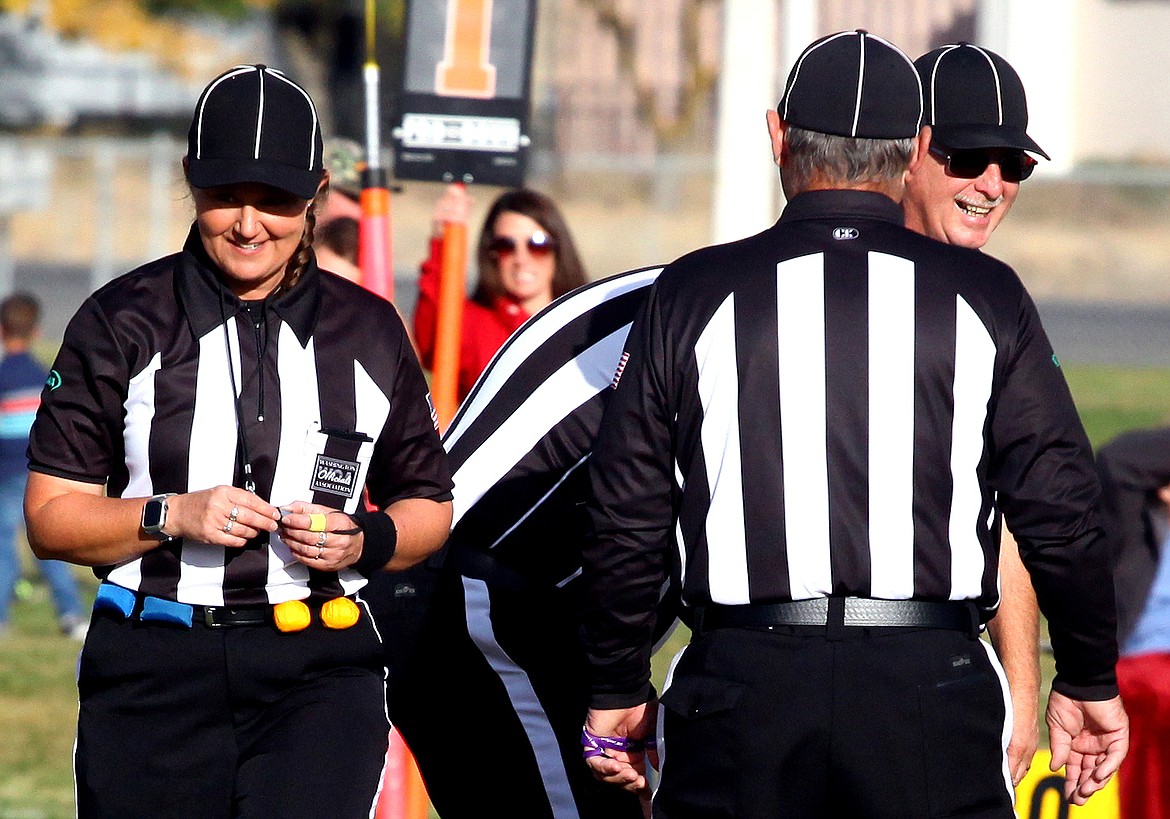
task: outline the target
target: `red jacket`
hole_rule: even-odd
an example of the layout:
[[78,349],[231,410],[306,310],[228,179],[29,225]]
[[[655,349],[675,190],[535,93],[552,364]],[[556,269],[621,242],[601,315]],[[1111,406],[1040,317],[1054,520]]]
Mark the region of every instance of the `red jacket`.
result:
[[[497,297],[491,309],[469,299],[465,300],[463,308],[458,381],[458,398],[462,401],[496,352],[513,332],[531,316],[521,306],[504,297]],[[414,333],[423,366],[432,370],[437,326],[438,297],[441,266],[442,239],[432,238],[430,242],[430,256],[420,265],[419,296],[414,317]]]

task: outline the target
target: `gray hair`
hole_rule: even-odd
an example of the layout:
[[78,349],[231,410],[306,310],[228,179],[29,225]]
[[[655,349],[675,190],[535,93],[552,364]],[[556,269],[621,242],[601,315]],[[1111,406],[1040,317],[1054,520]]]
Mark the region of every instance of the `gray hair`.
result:
[[894,139],[879,139],[830,135],[789,125],[787,132],[789,155],[783,170],[786,178],[801,189],[814,179],[826,179],[843,183],[880,182],[895,181],[907,169],[916,138]]

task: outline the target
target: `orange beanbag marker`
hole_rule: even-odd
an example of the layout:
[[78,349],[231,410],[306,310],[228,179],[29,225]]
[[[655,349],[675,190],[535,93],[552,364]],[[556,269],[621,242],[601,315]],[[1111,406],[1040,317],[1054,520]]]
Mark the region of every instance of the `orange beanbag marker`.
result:
[[324,625],[333,629],[346,629],[356,624],[360,616],[360,610],[355,602],[345,597],[339,597],[328,601],[323,604],[321,611],[321,619]]
[[303,630],[309,626],[311,619],[311,614],[307,605],[302,600],[290,600],[275,605],[273,613],[275,625],[279,631],[288,633]]

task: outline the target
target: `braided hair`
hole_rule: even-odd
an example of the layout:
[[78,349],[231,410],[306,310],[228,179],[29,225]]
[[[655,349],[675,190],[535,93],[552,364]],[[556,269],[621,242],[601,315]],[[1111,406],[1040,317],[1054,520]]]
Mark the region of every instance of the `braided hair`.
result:
[[273,295],[278,295],[290,291],[297,283],[302,275],[308,268],[312,253],[312,247],[314,242],[318,207],[322,206],[330,191],[328,183],[320,188],[307,208],[305,226],[299,245],[287,264],[285,274],[280,283],[274,291]]

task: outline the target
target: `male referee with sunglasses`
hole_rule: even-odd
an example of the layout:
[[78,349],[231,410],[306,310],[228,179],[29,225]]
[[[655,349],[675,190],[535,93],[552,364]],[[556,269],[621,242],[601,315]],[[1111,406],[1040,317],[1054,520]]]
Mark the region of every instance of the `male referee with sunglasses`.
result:
[[[919,153],[908,169],[902,203],[906,226],[939,241],[980,250],[1014,204],[1021,182],[1029,177],[1037,163],[1029,152],[1049,157],[1027,133],[1028,115],[1024,86],[1012,66],[998,54],[962,41],[932,50],[914,61],[923,87],[923,113],[930,149]],[[1028,771],[1038,743],[1037,717],[1039,688],[1038,609],[1035,593],[1013,538],[1006,531],[1000,551],[1001,604],[987,627],[1007,676],[1013,705],[1013,728],[1008,750],[1009,770],[1016,785]]]
[[965,42],[936,48],[914,61],[923,85],[924,126],[929,129],[929,150],[919,155],[910,168],[903,206],[907,227],[946,243],[972,248],[981,248],[1014,204],[1022,180],[1029,178],[1037,162],[1030,153],[1050,158],[1026,132],[1028,117],[1023,83],[1008,62],[995,53]]

